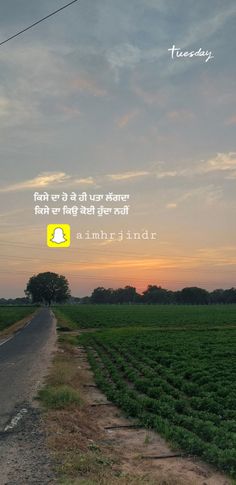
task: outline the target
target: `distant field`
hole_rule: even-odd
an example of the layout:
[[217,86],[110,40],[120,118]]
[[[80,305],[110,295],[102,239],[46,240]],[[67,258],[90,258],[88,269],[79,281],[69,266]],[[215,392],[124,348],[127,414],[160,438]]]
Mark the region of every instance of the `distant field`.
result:
[[28,315],[34,312],[36,309],[35,307],[1,307],[0,305],[0,332],[14,323],[22,319]]
[[178,305],[81,305],[71,306],[59,306],[54,309],[56,315],[67,321],[73,328],[104,328],[134,326],[181,326],[213,326],[236,325],[236,305],[196,305],[192,306]]

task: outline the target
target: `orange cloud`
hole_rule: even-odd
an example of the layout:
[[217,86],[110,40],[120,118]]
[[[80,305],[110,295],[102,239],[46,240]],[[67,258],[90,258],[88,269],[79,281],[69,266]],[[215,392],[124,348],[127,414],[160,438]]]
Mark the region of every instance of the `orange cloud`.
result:
[[138,177],[146,176],[150,174],[149,173],[148,171],[129,171],[131,172],[126,172],[114,174],[110,174],[106,176],[111,180],[115,181],[126,180]]
[[232,116],[225,121],[225,124],[228,125],[232,125],[236,124],[236,115],[234,115]]
[[63,172],[43,172],[43,173],[39,175],[33,179],[31,179],[4,187],[0,189],[0,192],[9,192],[23,190],[33,188],[43,188],[52,185],[59,184],[68,180],[70,177]]
[[138,110],[134,110],[136,111],[131,111],[127,113],[123,116],[117,121],[117,124],[119,128],[123,128],[125,126],[138,115]]
[[93,177],[90,176],[85,178],[76,179],[73,181],[77,184],[88,185],[95,185],[95,181]]
[[72,88],[79,91],[83,92],[87,92],[87,93],[97,97],[104,96],[106,95],[106,91],[98,86],[94,81],[87,78],[79,77],[72,81]]

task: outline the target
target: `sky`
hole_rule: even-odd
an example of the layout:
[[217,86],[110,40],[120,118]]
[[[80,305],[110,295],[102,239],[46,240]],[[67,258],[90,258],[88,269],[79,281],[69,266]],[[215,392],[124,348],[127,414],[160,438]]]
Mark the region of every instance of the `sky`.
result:
[[[236,198],[236,156],[235,135],[236,121],[235,88],[236,69],[235,54],[235,27],[236,5],[234,0],[132,0],[82,0],[0,47],[0,149],[1,179],[0,183],[1,263],[0,297],[22,297],[29,277],[43,271],[52,271],[67,276],[74,296],[84,296],[97,286],[118,287],[130,284],[142,292],[148,284],[156,284],[173,290],[187,286],[199,286],[210,289],[236,286],[236,227],[235,220]],[[130,211],[128,216],[86,216],[70,217],[34,215],[33,195],[35,191],[53,193],[74,192],[130,194]],[[0,0],[0,42],[67,3],[61,0],[7,0]],[[91,241],[76,240],[76,233],[87,231],[157,231],[158,240]],[[59,223],[71,224],[72,239],[71,248],[48,248],[46,244],[46,225]],[[206,62],[206,57],[171,57],[170,48],[174,45],[183,51],[211,51],[214,57]]]

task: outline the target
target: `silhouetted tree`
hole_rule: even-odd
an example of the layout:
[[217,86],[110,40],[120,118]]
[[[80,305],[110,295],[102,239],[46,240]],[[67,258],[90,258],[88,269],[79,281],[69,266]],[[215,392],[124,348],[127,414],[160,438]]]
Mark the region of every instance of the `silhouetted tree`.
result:
[[65,276],[59,275],[55,273],[49,272],[44,272],[37,275],[32,276],[29,280],[26,288],[25,293],[31,300],[34,303],[44,303],[50,306],[52,302],[59,303],[64,302],[70,298],[70,293],[69,284]]
[[214,304],[215,303],[225,303],[225,290],[221,289],[216,289],[210,293],[210,302]]
[[189,304],[208,304],[210,300],[210,297],[208,291],[204,289],[196,287],[186,287],[179,291],[177,297],[178,303]]
[[173,303],[174,301],[174,293],[165,289],[164,289],[160,286],[152,285],[148,285],[148,289],[143,292],[143,296],[142,301],[145,303],[149,303],[149,304],[153,303],[160,304],[164,304]]
[[122,304],[133,303],[156,304],[197,304],[199,305],[224,303],[225,304],[231,304],[236,303],[236,288],[225,289],[217,289],[211,292],[199,287],[186,287],[181,290],[173,291],[168,290],[156,285],[148,285],[147,289],[141,294],[137,293],[136,288],[128,285],[123,288],[118,288],[116,289],[100,287],[94,289],[90,298],[88,297],[81,299],[81,303],[103,303]]
[[135,287],[129,286],[128,285],[124,287],[126,288],[120,288],[113,290],[112,294],[111,295],[111,302],[114,303],[133,303],[137,301],[138,301],[138,295]]
[[231,288],[224,291],[224,297],[225,303],[229,304],[236,303],[236,290],[235,288]]
[[98,287],[94,289],[91,296],[91,302],[94,303],[100,304],[103,303],[107,303],[111,302],[111,298],[113,290],[111,289],[106,289],[103,287]]

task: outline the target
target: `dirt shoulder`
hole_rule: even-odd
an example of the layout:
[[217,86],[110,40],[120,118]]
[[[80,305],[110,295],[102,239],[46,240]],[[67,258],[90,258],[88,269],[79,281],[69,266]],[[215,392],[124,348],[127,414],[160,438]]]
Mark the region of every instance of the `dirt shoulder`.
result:
[[[125,418],[119,409],[108,401],[96,386],[83,348],[70,345],[76,337],[65,335],[61,339],[60,348],[54,360],[54,364],[47,382],[47,393],[41,396],[46,410],[44,415],[45,431],[47,435],[47,443],[52,452],[57,464],[58,484],[73,485],[82,483],[88,485],[97,484],[112,485],[117,483],[122,484],[190,485],[228,485],[232,483],[230,479],[219,473],[206,464],[189,457],[173,456],[178,453],[174,452],[158,434],[147,429],[134,427],[135,421]],[[60,391],[62,387],[69,389],[67,397],[60,395]],[[74,398],[79,400],[73,403],[73,398],[69,399],[70,390],[75,392]]]

